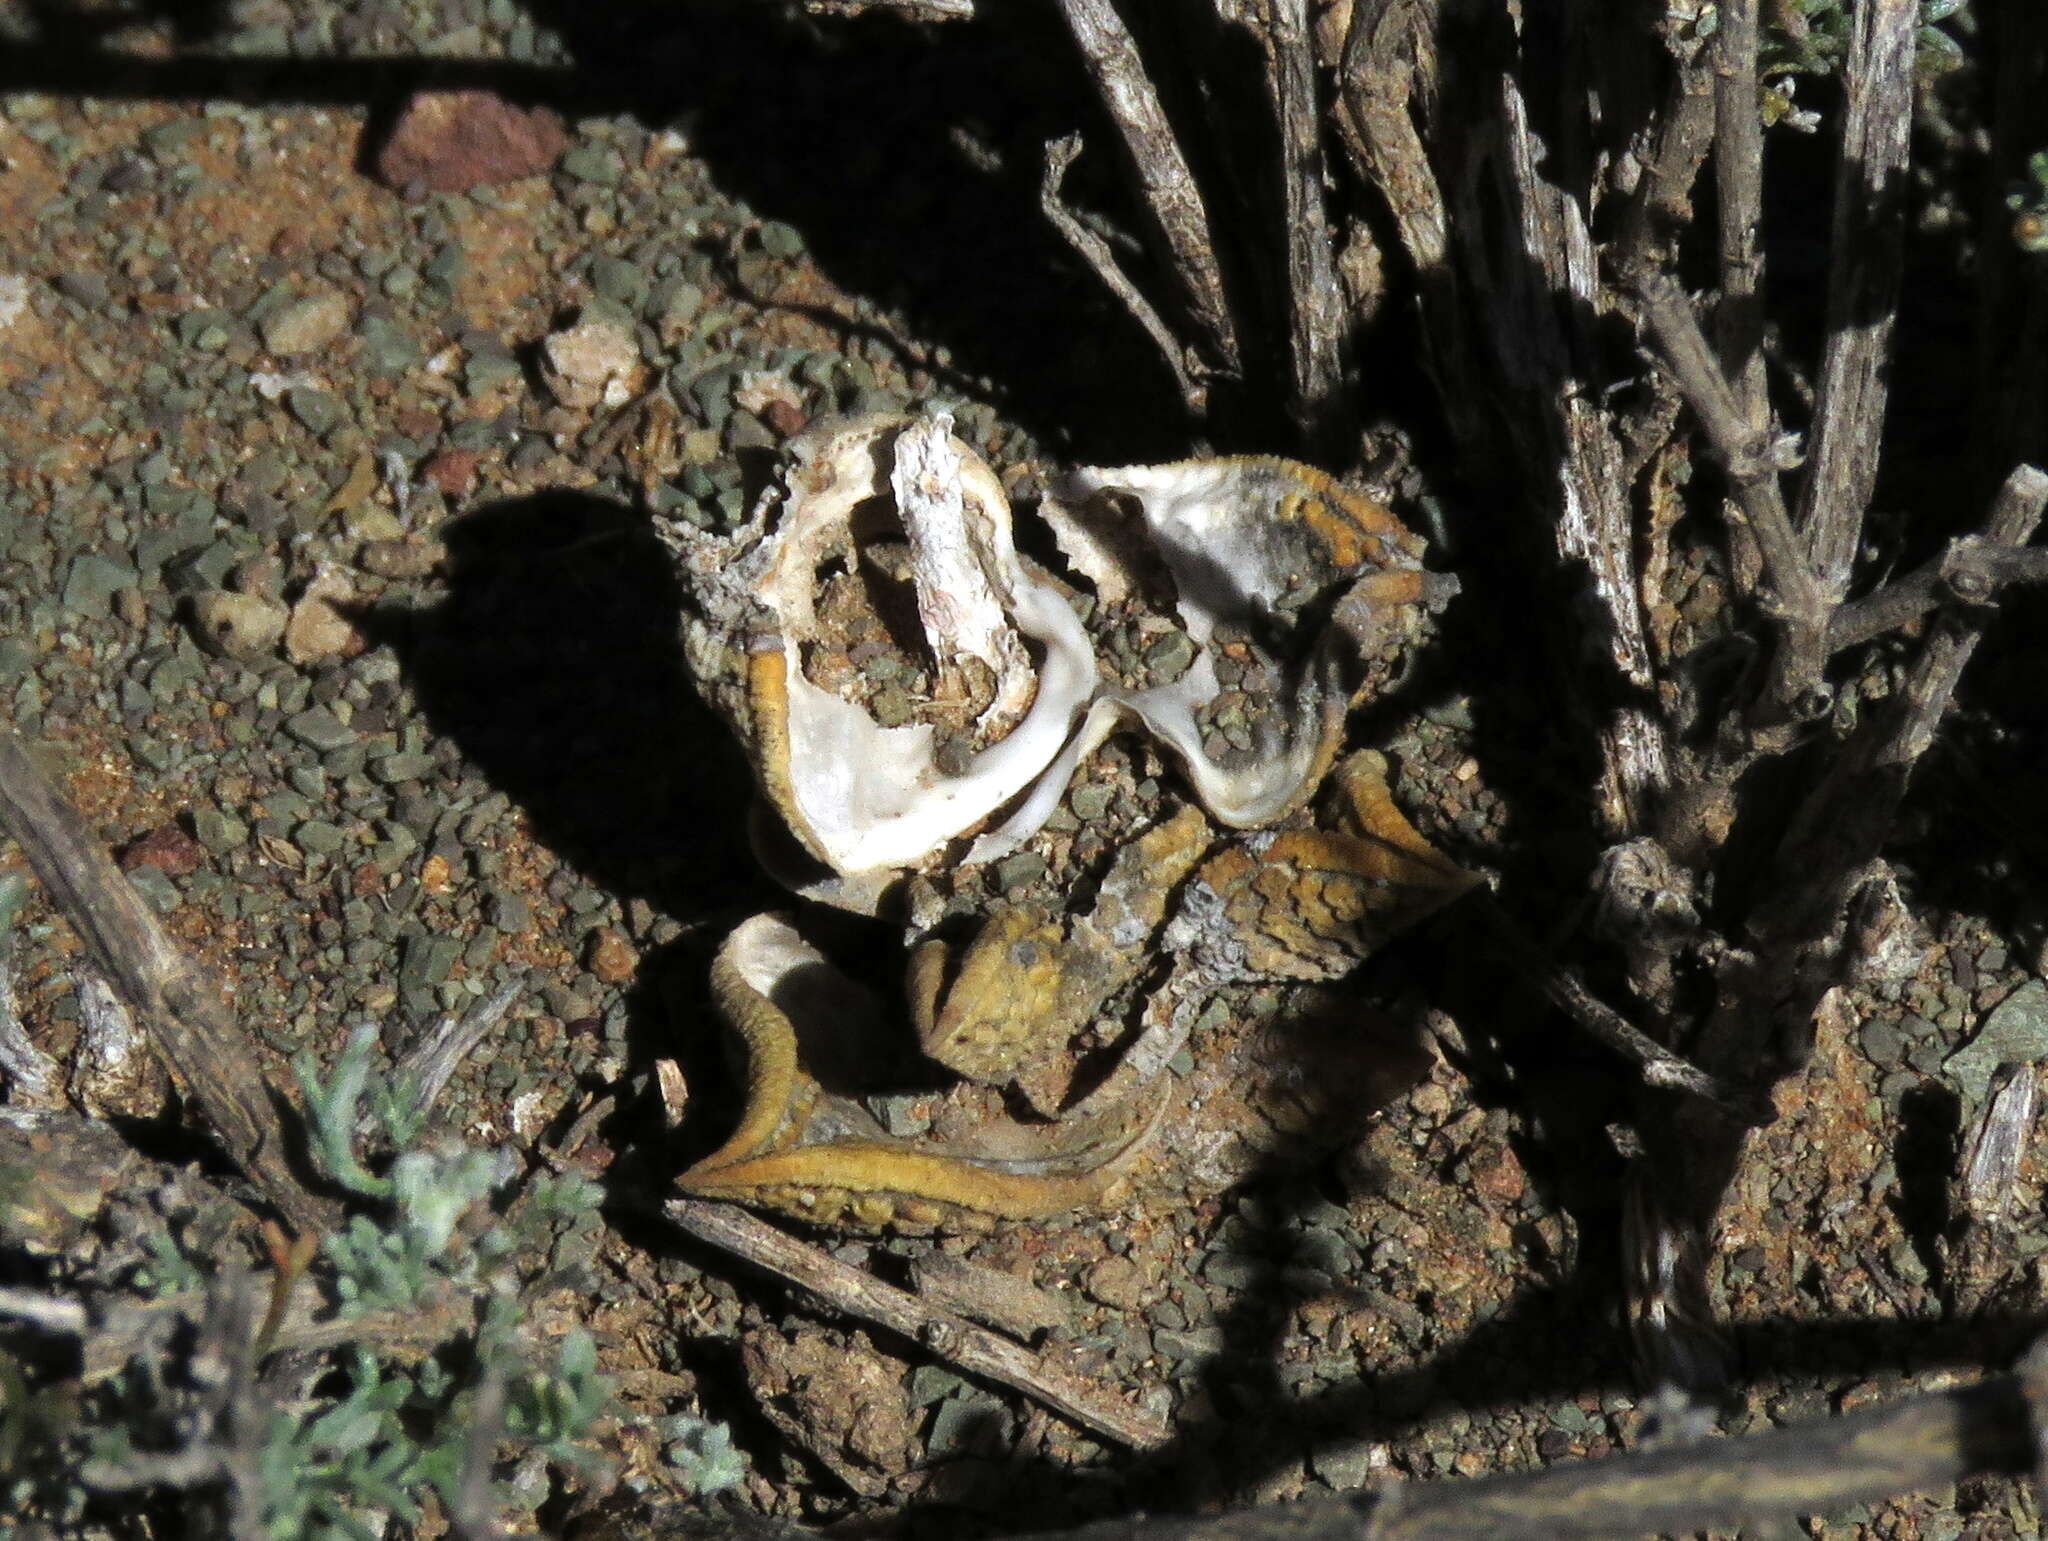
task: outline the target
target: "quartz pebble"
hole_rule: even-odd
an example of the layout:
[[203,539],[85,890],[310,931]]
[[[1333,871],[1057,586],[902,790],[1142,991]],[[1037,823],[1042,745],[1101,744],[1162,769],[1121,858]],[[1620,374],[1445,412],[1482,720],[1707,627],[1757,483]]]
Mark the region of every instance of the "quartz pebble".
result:
[[249,662],[266,656],[274,649],[284,634],[288,614],[283,606],[256,595],[208,589],[194,596],[192,603],[194,633],[201,644],[217,655]]
[[338,294],[325,291],[291,300],[266,316],[259,327],[265,347],[272,353],[283,356],[311,353],[326,347],[346,330],[349,320],[348,303]]

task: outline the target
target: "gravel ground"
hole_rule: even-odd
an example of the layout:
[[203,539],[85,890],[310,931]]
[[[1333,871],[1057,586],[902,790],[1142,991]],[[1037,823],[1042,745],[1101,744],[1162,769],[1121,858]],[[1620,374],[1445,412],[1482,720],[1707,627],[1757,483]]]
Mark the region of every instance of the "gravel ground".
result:
[[[790,422],[733,402],[740,368],[782,370],[811,411],[943,403],[999,466],[1041,455],[1132,462],[1172,452],[1161,380],[1036,222],[1033,167],[1004,157],[1074,107],[1056,56],[1002,62],[881,23],[780,26],[753,14],[575,19],[498,0],[341,7],[259,0],[210,12],[79,11],[76,25],[134,61],[94,86],[0,98],[0,698],[177,934],[221,976],[275,1064],[374,1019],[392,1048],[510,980],[525,984],[507,1024],[456,1078],[440,1117],[474,1142],[533,1147],[607,1093],[621,1108],[583,1157],[593,1170],[671,1171],[680,1156],[651,1112],[655,1058],[716,1077],[703,962],[733,919],[777,902],[741,838],[745,767],[691,692],[675,645],[676,588],[646,515],[728,522]],[[635,1410],[729,1419],[755,1464],[745,1499],[764,1511],[826,1519],[915,1504],[914,1533],[1051,1523],[1166,1500],[1218,1505],[1400,1477],[1515,1470],[1625,1447],[1641,1425],[1612,1284],[1620,1161],[1601,1132],[1627,1088],[1445,925],[1371,966],[1362,988],[1437,1050],[1378,1118],[1226,1193],[959,1242],[843,1244],[886,1272],[935,1251],[1029,1282],[1074,1362],[1172,1414],[1184,1434],[1163,1460],[1136,1467],[1022,1403],[854,1330],[819,1325],[707,1255],[613,1237],[587,1274],[587,1314]],[[2038,722],[1999,659],[1916,819],[1901,873],[1913,917],[1894,972],[1844,992],[1729,1204],[1718,1286],[1745,1375],[1734,1430],[1854,1407],[2009,1353],[2048,1282],[2036,1159],[2024,1168],[2022,1218],[1978,1293],[1999,1319],[1960,1321],[1937,1233],[1954,1144],[2000,1063],[2048,1060],[2040,904],[1991,903],[1945,859],[2038,866],[2038,837],[2012,837]],[[1506,576],[1480,569],[1436,656],[1361,731],[1391,754],[1403,803],[1430,835],[1537,913],[1572,860],[1573,731],[1492,661],[1514,643]],[[563,113],[538,170],[463,193],[430,190],[448,147],[380,162],[404,95],[437,58],[450,82],[550,97]],[[1996,1485],[1813,1519],[1810,1535],[1944,1538],[2039,1533],[2031,1497]],[[15,918],[18,1008],[35,1041],[64,1061],[80,1033],[74,940],[36,898]],[[81,1062],[72,1096],[104,1112],[154,1114],[162,1085]]]

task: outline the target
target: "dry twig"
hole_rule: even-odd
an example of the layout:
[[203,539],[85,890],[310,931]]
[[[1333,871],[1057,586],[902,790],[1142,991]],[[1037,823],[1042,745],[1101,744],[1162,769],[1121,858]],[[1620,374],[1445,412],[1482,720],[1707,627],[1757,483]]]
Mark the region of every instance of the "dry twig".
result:
[[19,843],[41,881],[84,939],[96,964],[130,1006],[146,1034],[214,1127],[230,1155],[295,1228],[317,1231],[332,1224],[337,1211],[303,1187],[286,1160],[286,1137],[275,1094],[257,1069],[262,1059],[213,986],[182,952],[73,809],[36,766],[18,736],[0,730],[0,823]]
[[1183,347],[1159,313],[1124,272],[1106,241],[1070,210],[1060,197],[1065,175],[1083,146],[1079,135],[1069,135],[1046,144],[1040,208],[1061,236],[1124,306],[1149,337],[1175,379],[1182,401],[1191,416],[1199,416],[1207,404],[1207,388],[1191,371]]
[[1165,265],[1174,273],[1184,292],[1206,365],[1213,372],[1234,376],[1240,369],[1240,347],[1213,241],[1211,224],[1197,185],[1129,31],[1109,0],[1059,0],[1059,7],[1106,108],[1122,136],[1137,173],[1138,186],[1163,240]]
[[1065,1533],[1069,1541],[1487,1541],[1503,1536],[1538,1536],[1554,1541],[1733,1528],[1745,1522],[1825,1512],[1908,1492],[1938,1490],[1970,1475],[2028,1473],[2035,1465],[2035,1440],[2048,1415],[2043,1399],[2047,1376],[2029,1372],[1901,1401],[1896,1405],[1733,1439],[1707,1440],[1510,1475],[1430,1482],[1205,1518],[1163,1517],[1109,1521]]
[[810,1292],[831,1307],[899,1334],[942,1360],[1020,1391],[1075,1423],[1117,1443],[1139,1450],[1154,1449],[1169,1440],[1172,1431],[1162,1419],[1136,1410],[1112,1389],[1091,1384],[1009,1339],[840,1262],[735,1207],[706,1200],[675,1199],[666,1206],[666,1215],[684,1231]]

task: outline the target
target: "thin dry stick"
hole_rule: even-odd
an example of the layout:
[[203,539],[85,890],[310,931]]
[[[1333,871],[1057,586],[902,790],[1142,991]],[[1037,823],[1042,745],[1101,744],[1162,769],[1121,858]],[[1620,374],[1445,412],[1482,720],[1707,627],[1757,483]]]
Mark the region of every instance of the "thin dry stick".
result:
[[1709,1440],[1504,1476],[1439,1481],[1261,1508],[1215,1517],[1147,1517],[1103,1522],[1064,1533],[1064,1541],[1493,1541],[1506,1535],[1562,1541],[1734,1528],[1747,1521],[1826,1512],[1905,1493],[1940,1490],[1967,1476],[2030,1473],[2035,1465],[2034,1431],[2042,1426],[2048,1379],[2030,1355],[2022,1374],[1898,1402],[1892,1406],[1738,1438]]
[[394,1083],[412,1082],[417,1103],[423,1111],[432,1109],[458,1066],[505,1015],[524,988],[523,979],[508,982],[459,1017],[448,1017],[428,1036],[415,1045],[393,1065],[390,1076]]
[[303,1188],[285,1159],[286,1139],[274,1092],[259,1073],[260,1056],[213,986],[175,944],[75,811],[34,764],[17,734],[0,731],[0,824],[18,842],[42,883],[85,941],[96,965],[127,1001],[145,1032],[219,1135],[231,1157],[261,1188],[286,1219],[300,1230],[322,1230],[335,1222],[338,1211]]
[[1355,0],[1341,62],[1339,128],[1361,173],[1379,189],[1393,216],[1403,244],[1424,286],[1443,283],[1448,253],[1448,218],[1445,202],[1413,112],[1413,98],[1431,94],[1435,72],[1436,7],[1433,0]]
[[1167,264],[1181,283],[1213,369],[1226,375],[1240,372],[1240,350],[1212,238],[1210,222],[1191,171],[1175,137],[1131,35],[1110,0],[1059,0],[1060,8],[1091,77],[1136,166],[1139,186],[1165,243]]
[[1123,271],[1106,241],[1077,217],[1060,198],[1065,176],[1083,146],[1079,134],[1047,142],[1041,190],[1041,209],[1058,232],[1122,304],[1151,339],[1176,380],[1184,405],[1192,416],[1199,416],[1206,406],[1207,390],[1190,372],[1183,347],[1161,316]]
[[1332,241],[1324,198],[1324,169],[1321,148],[1322,117],[1316,95],[1316,75],[1309,34],[1306,0],[1267,0],[1265,35],[1270,85],[1280,132],[1289,296],[1292,413],[1307,445],[1329,448],[1342,385],[1345,308],[1335,269]]
[[705,1200],[677,1199],[665,1206],[668,1218],[688,1233],[803,1288],[838,1310],[901,1334],[942,1360],[1016,1389],[1085,1428],[1139,1451],[1159,1447],[1172,1436],[1165,1420],[1135,1410],[1115,1391],[1084,1381],[1004,1337],[838,1261],[733,1206]]
[[856,16],[871,10],[901,15],[906,20],[925,22],[949,22],[975,19],[977,14],[975,0],[804,0],[806,10],[819,15]]

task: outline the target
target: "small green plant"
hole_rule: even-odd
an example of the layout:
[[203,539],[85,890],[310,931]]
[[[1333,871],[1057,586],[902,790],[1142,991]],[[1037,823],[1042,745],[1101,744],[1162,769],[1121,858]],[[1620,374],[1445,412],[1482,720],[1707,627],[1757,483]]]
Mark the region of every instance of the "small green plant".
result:
[[[350,1341],[313,1356],[280,1383],[264,1360],[261,1289],[231,1260],[193,1256],[168,1232],[153,1236],[102,1307],[165,1328],[137,1334],[128,1362],[84,1391],[59,1380],[54,1390],[0,1347],[0,1510],[62,1528],[88,1524],[114,1494],[176,1492],[182,1505],[213,1506],[237,1528],[285,1541],[350,1541],[405,1532],[437,1511],[476,1524],[475,1505],[530,1508],[547,1492],[546,1470],[600,1479],[605,1465],[592,1440],[617,1410],[592,1337],[579,1327],[544,1345],[529,1326],[528,1296],[558,1278],[558,1259],[589,1257],[599,1223],[600,1189],[580,1176],[545,1172],[524,1180],[512,1153],[422,1141],[426,1113],[414,1088],[373,1071],[374,1032],[356,1031],[325,1075],[308,1059],[297,1065],[312,1151],[325,1174],[352,1198],[355,1213],[325,1241],[296,1287],[323,1293],[322,1318]],[[745,1468],[724,1427],[688,1418],[660,1423],[681,1486],[705,1496],[736,1485]],[[285,1288],[294,1270],[276,1258],[271,1288]]]
[[689,1492],[707,1498],[737,1487],[745,1476],[746,1459],[733,1445],[728,1427],[686,1414],[658,1420],[654,1428],[665,1439],[665,1455]]

